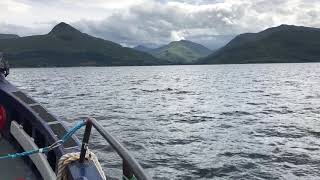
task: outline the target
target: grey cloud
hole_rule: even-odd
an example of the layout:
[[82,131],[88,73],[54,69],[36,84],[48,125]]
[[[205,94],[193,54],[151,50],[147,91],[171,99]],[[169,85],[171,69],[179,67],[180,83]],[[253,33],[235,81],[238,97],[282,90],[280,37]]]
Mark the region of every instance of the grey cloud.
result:
[[41,34],[43,33],[43,29],[36,29],[23,26],[16,25],[4,23],[0,23],[0,27],[1,31],[0,33],[11,34],[16,34],[20,36],[25,36],[33,34]]
[[[229,9],[210,9],[200,10],[195,12],[191,11],[188,13],[184,7],[174,6],[170,6],[158,2],[150,1],[142,4],[131,7],[126,13],[122,12],[116,13],[102,21],[98,22],[88,21],[80,21],[75,24],[76,26],[90,34],[92,34],[114,41],[131,46],[139,44],[146,44],[150,43],[155,44],[164,44],[176,39],[173,35],[180,36],[183,38],[193,40],[197,40],[196,37],[203,36],[198,41],[214,48],[221,42],[225,43],[229,38],[223,41],[224,36],[220,36],[219,41],[210,44],[208,41],[221,34],[226,35],[237,33],[240,31],[236,25],[231,23],[237,21],[238,16],[242,16],[245,12],[241,7],[233,6]],[[194,34],[196,30],[200,30],[201,34]]]
[[[239,3],[231,3],[231,0],[221,1],[214,1],[214,3],[207,1],[203,1],[196,3],[196,1],[179,1],[184,3],[173,5],[168,5],[165,1],[159,2],[148,0],[141,4],[130,7],[126,12],[117,12],[102,21],[97,22],[89,21],[80,21],[74,24],[80,28],[91,34],[123,44],[131,46],[139,44],[164,44],[173,40],[184,39],[192,40],[206,45],[211,48],[215,48],[226,43],[236,34],[247,32],[256,32],[262,30],[271,26],[278,25],[278,16],[286,20],[287,16],[295,16],[297,12],[291,12],[297,7],[290,7],[289,1],[277,0],[238,1]],[[310,12],[310,16],[313,15],[313,19],[317,18],[315,13]],[[191,8],[199,8],[197,11]],[[287,9],[279,8],[281,7],[287,7]],[[309,22],[311,18],[306,19]],[[291,23],[287,21],[282,23]]]

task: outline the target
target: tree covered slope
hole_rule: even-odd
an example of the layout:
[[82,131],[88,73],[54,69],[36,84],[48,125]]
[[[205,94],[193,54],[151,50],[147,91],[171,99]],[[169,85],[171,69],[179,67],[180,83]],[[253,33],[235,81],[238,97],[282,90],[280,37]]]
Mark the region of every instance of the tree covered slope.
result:
[[236,37],[225,46],[207,57],[199,60],[198,63],[203,64],[219,64],[242,63],[279,63],[302,62],[320,62],[320,29],[307,27],[286,25],[282,25],[277,27],[271,28],[258,33],[250,33],[242,34]]
[[42,35],[24,37],[9,39],[0,39],[0,51],[4,52],[7,59],[12,67],[36,67],[59,66],[93,66],[134,65],[153,65],[166,64],[166,62],[158,59],[146,53],[140,52],[130,48],[123,47],[118,44],[88,35],[79,31],[66,23],[60,23],[53,28],[48,34]]

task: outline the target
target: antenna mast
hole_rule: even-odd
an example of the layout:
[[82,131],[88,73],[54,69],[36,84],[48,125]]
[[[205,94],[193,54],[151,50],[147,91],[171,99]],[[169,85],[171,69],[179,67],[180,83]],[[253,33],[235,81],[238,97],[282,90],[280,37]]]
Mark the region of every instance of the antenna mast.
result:
[[0,52],[0,74],[4,75],[6,78],[9,74],[9,65],[7,61],[5,61],[4,57],[2,52]]

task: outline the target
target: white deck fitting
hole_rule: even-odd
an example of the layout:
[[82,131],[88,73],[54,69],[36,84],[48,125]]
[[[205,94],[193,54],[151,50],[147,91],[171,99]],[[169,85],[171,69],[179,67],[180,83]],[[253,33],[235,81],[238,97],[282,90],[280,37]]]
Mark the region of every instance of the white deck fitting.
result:
[[[34,142],[30,136],[23,130],[17,122],[13,121],[11,123],[10,131],[11,133],[25,151],[31,150],[38,149],[38,147]],[[45,156],[45,155],[38,153],[39,154],[34,154],[30,156],[31,159],[37,168],[43,178],[43,179],[50,180],[56,180],[56,176],[52,169],[51,168]]]
[[[13,158],[9,158],[7,159],[1,159],[0,162],[0,175],[1,173],[0,179],[3,180],[9,180],[26,179],[30,180],[37,179],[37,177],[32,170],[30,166],[27,165],[23,159],[19,158],[11,159]],[[3,138],[0,138],[0,155],[3,156],[8,155],[6,154],[16,153],[17,151],[8,141]]]

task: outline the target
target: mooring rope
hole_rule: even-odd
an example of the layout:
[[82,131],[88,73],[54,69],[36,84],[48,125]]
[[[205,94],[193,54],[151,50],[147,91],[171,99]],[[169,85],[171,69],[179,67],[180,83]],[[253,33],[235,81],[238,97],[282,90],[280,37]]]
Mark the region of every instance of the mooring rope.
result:
[[31,155],[38,153],[45,153],[50,151],[64,144],[67,140],[71,138],[73,134],[74,134],[80,129],[84,126],[86,125],[86,121],[83,121],[78,123],[63,136],[62,139],[55,142],[49,146],[46,147],[33,150],[31,150],[19,153],[8,154],[4,156],[0,156],[0,161],[1,159],[18,158]]
[[[67,180],[67,174],[65,170],[68,165],[75,161],[78,161],[80,158],[80,153],[78,152],[72,152],[74,153],[69,153],[62,156],[59,160],[57,174],[57,180]],[[87,160],[91,160],[93,162],[97,169],[100,175],[103,180],[106,180],[106,177],[101,165],[96,155],[88,149],[87,150],[85,157]]]

